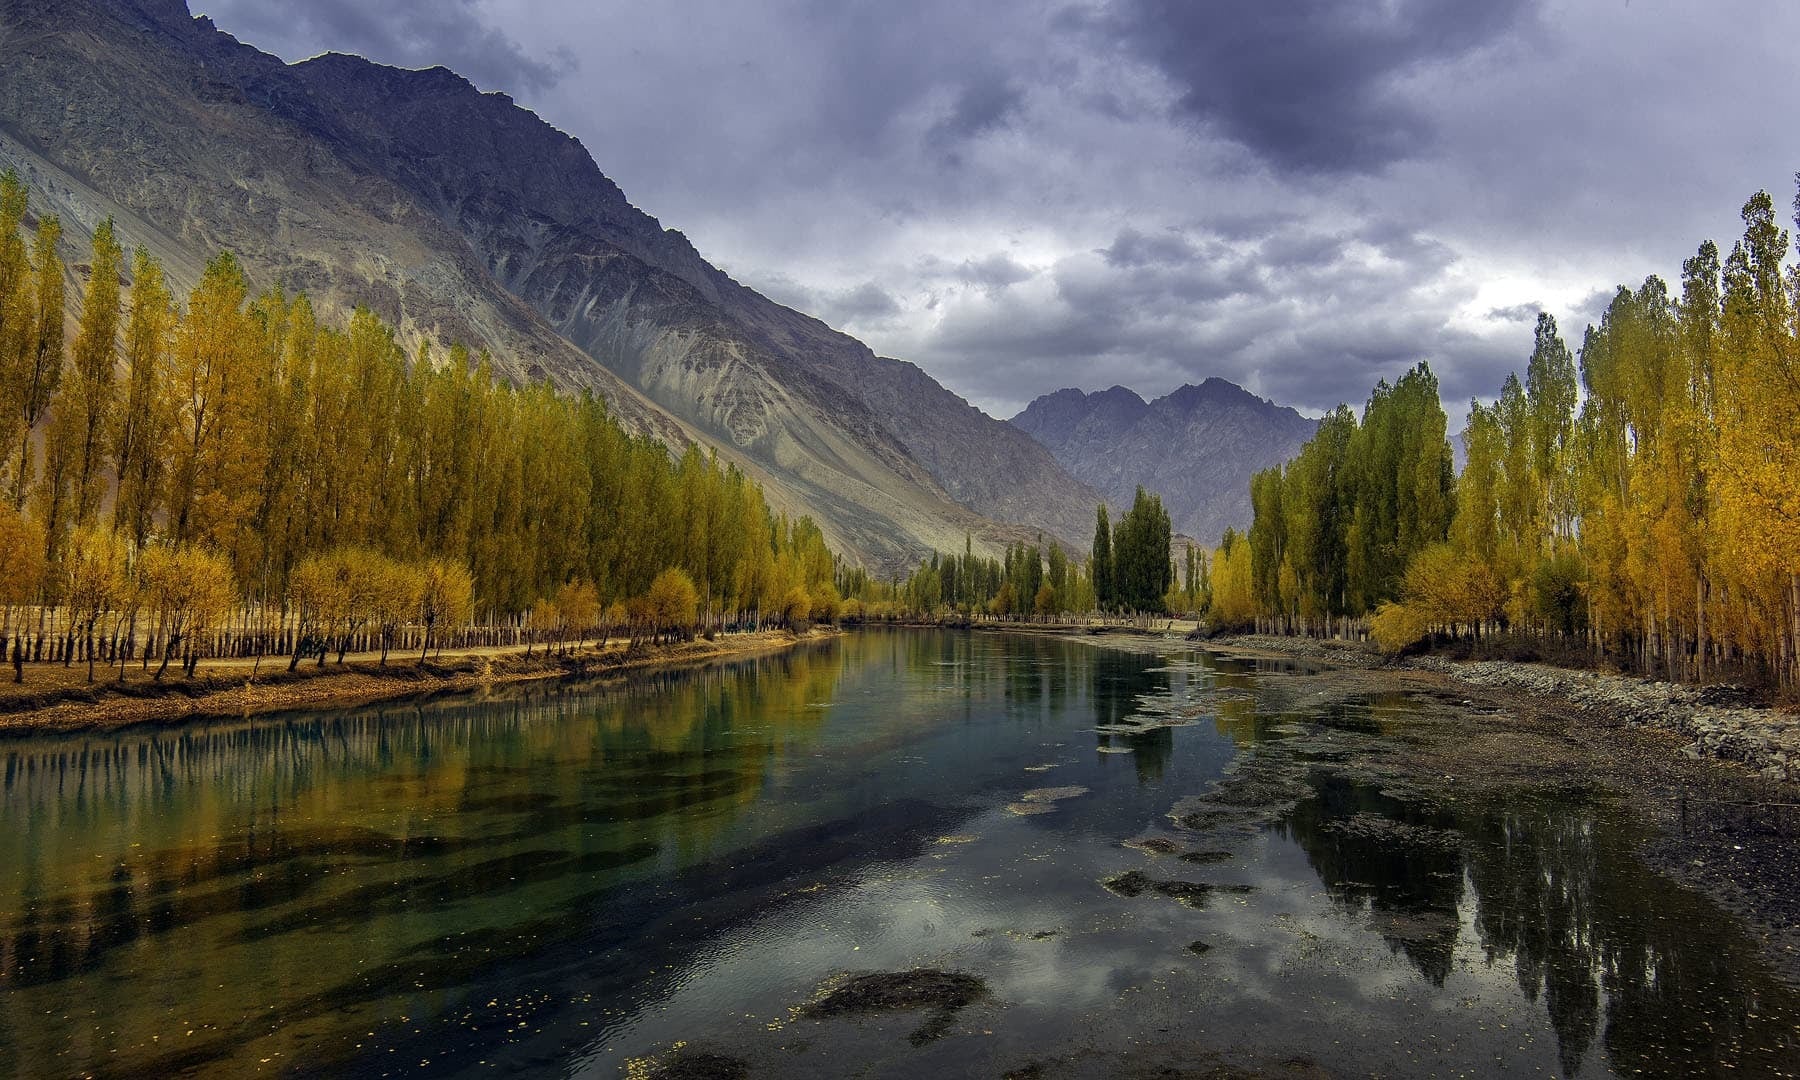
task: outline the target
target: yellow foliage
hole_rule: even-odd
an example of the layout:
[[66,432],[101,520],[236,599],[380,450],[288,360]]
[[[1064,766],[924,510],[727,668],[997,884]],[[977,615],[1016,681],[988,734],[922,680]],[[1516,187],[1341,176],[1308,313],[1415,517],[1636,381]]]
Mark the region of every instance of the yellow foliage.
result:
[[842,601],[835,587],[829,582],[823,582],[813,592],[811,598],[810,618],[815,622],[830,624],[835,623],[840,613]]
[[1396,653],[1425,636],[1429,623],[1422,613],[1407,604],[1391,602],[1384,602],[1371,617],[1369,622],[1371,634],[1381,648],[1391,653]]
[[779,620],[789,626],[794,626],[805,620],[811,615],[812,600],[806,589],[800,585],[794,585],[788,591],[777,608]]
[[658,631],[685,630],[693,626],[697,617],[698,594],[692,579],[683,571],[677,568],[667,568],[657,575],[646,595],[648,615]]
[[30,603],[36,599],[43,584],[45,573],[45,539],[41,528],[36,522],[17,513],[10,506],[0,505],[0,604],[8,607]]

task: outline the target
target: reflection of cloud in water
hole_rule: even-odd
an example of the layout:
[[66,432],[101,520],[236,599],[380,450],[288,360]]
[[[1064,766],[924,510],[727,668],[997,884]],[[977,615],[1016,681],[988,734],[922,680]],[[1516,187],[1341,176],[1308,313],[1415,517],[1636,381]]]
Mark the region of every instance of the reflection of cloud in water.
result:
[[[117,993],[146,968],[220,1034],[208,1045],[219,1074],[269,1052],[380,1030],[382,1046],[565,1071],[574,1046],[587,1073],[610,1076],[619,1059],[684,1040],[742,1042],[770,1075],[841,1075],[828,1054],[892,1044],[909,1073],[999,1074],[1071,1042],[1119,1052],[1156,1044],[1171,1032],[1387,1072],[1624,1070],[1641,1062],[1762,1064],[1744,1048],[1780,1039],[1792,997],[1771,987],[1733,923],[1635,863],[1624,827],[1592,806],[1536,798],[1444,801],[1425,785],[1370,779],[1363,747],[1421,712],[1415,699],[1322,694],[1329,681],[1269,667],[1162,658],[1040,638],[870,632],[821,650],[595,693],[542,691],[96,738],[25,741],[0,748],[7,817],[34,824],[0,834],[0,964],[53,955],[59,968],[0,968],[0,1030],[23,1033],[23,1049],[0,1038],[0,1072],[80,1044],[107,1060],[116,1031],[145,1042],[163,1021],[156,995]],[[986,980],[992,994],[961,1012],[942,1041],[914,1050],[904,1040],[918,1021],[789,1020],[829,975],[922,967],[965,970]],[[1252,886],[1250,893],[1211,892],[1197,911],[1148,889],[1121,899],[1099,883],[1131,869],[1157,880]],[[490,1000],[539,1002],[529,1031],[482,1029],[455,1008]],[[1237,857],[1198,864],[1120,843],[1150,834]],[[105,1025],[44,1024],[79,1007]],[[267,1002],[282,1006],[277,1034],[267,1037]],[[1017,817],[1007,803],[1056,811]]]

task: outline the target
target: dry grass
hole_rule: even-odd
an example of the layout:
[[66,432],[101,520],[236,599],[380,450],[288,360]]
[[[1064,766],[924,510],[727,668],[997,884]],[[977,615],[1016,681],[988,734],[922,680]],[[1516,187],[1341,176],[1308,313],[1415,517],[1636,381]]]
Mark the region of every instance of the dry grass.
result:
[[173,665],[160,683],[137,663],[128,664],[122,682],[117,669],[98,669],[95,683],[88,683],[85,665],[36,664],[25,667],[25,683],[0,682],[0,733],[32,733],[118,727],[142,723],[165,723],[202,717],[239,716],[284,709],[353,704],[526,681],[604,675],[654,667],[694,663],[785,648],[833,631],[815,630],[803,636],[780,631],[727,635],[714,639],[632,648],[617,640],[560,655],[546,655],[541,645],[527,658],[524,646],[448,651],[421,664],[415,656],[391,656],[384,666],[373,653],[347,657],[345,664],[305,662],[289,673],[286,657],[265,658],[262,664],[237,660],[202,662],[194,679],[182,679]]

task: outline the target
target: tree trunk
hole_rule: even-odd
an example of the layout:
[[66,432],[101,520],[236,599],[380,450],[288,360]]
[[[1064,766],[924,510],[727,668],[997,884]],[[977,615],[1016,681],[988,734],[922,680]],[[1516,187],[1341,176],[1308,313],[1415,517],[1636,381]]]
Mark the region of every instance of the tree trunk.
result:
[[166,640],[160,664],[154,676],[155,681],[161,681],[172,658],[182,635],[178,634],[171,634]]

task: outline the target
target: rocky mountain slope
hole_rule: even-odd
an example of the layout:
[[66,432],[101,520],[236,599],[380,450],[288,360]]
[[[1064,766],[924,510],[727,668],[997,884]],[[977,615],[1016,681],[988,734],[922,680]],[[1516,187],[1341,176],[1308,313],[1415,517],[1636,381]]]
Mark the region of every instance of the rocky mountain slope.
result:
[[1092,394],[1069,388],[1038,398],[1010,422],[1042,443],[1075,475],[1100,490],[1115,510],[1129,505],[1139,484],[1162,497],[1177,531],[1214,544],[1226,527],[1246,528],[1252,516],[1248,488],[1253,473],[1293,457],[1314,432],[1317,424],[1290,408],[1274,405],[1223,379],[1210,378],[1198,385],[1188,385],[1149,403],[1121,385]]
[[114,215],[127,243],[150,246],[185,286],[214,251],[231,248],[258,283],[308,291],[327,312],[367,304],[410,336],[489,349],[505,374],[600,391],[625,423],[677,445],[700,441],[746,467],[780,508],[818,517],[833,546],[882,570],[898,569],[930,549],[957,549],[968,531],[984,549],[1039,530],[1081,544],[1097,497],[1024,433],[975,409],[910,364],[877,357],[860,342],[743,287],[703,260],[686,238],[633,207],[578,142],[500,94],[483,94],[448,70],[403,71],[336,54],[289,66],[190,16],[183,0],[0,0],[0,164],[19,165],[49,208],[63,215],[77,252],[100,217]]

